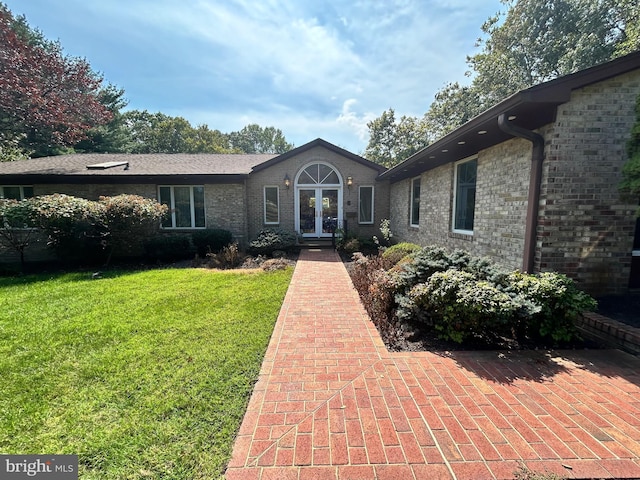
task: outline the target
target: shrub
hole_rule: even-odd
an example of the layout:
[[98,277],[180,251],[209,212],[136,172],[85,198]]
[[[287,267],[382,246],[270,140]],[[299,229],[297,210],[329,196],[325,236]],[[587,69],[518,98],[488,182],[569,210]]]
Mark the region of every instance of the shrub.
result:
[[123,194],[111,197],[100,196],[99,201],[104,207],[104,226],[106,230],[106,243],[109,248],[109,258],[113,255],[139,255],[143,248],[143,242],[159,229],[159,222],[168,210],[167,206],[161,204],[155,200],[136,195]]
[[547,273],[532,275],[506,271],[486,258],[477,258],[462,250],[448,252],[440,247],[430,246],[413,252],[391,268],[387,268],[392,258],[404,249],[399,245],[371,259],[360,255],[352,268],[353,282],[374,322],[378,325],[394,324],[395,320],[408,323],[417,322],[434,329],[442,338],[462,342],[471,338],[482,339],[489,343],[500,337],[534,340],[570,341],[578,336],[573,322],[581,312],[595,308],[595,301],[577,288],[572,280],[561,274]]
[[404,242],[392,246],[386,249],[382,254],[383,258],[388,262],[390,267],[400,262],[403,258],[420,250],[423,248],[416,244]]
[[249,251],[254,254],[271,255],[274,251],[279,250],[287,251],[295,247],[297,237],[295,233],[281,229],[262,229],[254,240],[249,243]]
[[43,230],[48,236],[48,245],[55,249],[56,254],[62,261],[85,261],[94,262],[99,259],[103,259],[108,233],[106,226],[106,206],[98,202],[61,194],[55,194],[33,198],[33,220],[35,225]]
[[34,232],[32,216],[33,210],[33,203],[29,198],[21,201],[0,198],[0,244],[3,244],[16,251],[20,257],[21,266],[23,273],[25,266],[25,250],[34,239]]
[[210,260],[210,266],[214,268],[229,269],[234,268],[240,265],[242,259],[239,251],[238,242],[234,242],[222,247],[218,253],[208,253],[207,256]]
[[393,343],[399,334],[399,325],[393,314],[394,306],[393,294],[395,287],[392,276],[385,271],[386,261],[379,255],[368,257],[359,252],[353,255],[353,262],[350,267],[350,273],[352,281],[368,314],[378,329],[384,341],[388,343]]
[[203,258],[209,253],[218,253],[225,247],[231,244],[233,240],[232,232],[224,229],[205,229],[192,233],[192,242],[196,249],[199,256]]
[[550,337],[555,341],[569,341],[578,336],[575,325],[575,321],[581,312],[593,310],[597,307],[596,301],[588,295],[578,289],[573,281],[564,275],[558,273],[546,272],[535,275],[529,275],[518,272],[514,272],[509,275],[507,285],[505,289],[519,306],[523,307],[520,311],[520,316],[526,318],[519,329],[521,335],[536,338]]
[[460,343],[472,337],[490,337],[510,335],[511,331],[509,323],[512,316],[514,307],[510,296],[501,291],[489,282],[484,280],[478,280],[470,273],[453,269],[442,272],[436,272],[425,282],[412,287],[406,296],[399,297],[398,318],[405,320],[418,320],[434,327],[440,337]]
[[159,261],[171,261],[187,259],[192,257],[194,251],[190,243],[190,236],[187,234],[163,234],[151,238],[144,243],[144,247],[147,257],[152,260]]

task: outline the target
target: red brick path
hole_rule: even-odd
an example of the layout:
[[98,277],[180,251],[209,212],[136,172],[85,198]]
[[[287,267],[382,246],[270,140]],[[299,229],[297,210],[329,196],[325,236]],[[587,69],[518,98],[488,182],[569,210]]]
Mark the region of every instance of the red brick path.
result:
[[388,353],[362,306],[345,269],[335,252],[327,250],[303,250],[284,302],[226,472],[227,480],[329,480],[367,479],[391,480],[512,478],[522,462],[535,471],[556,473],[566,478],[640,478],[640,359],[617,351],[504,352]]

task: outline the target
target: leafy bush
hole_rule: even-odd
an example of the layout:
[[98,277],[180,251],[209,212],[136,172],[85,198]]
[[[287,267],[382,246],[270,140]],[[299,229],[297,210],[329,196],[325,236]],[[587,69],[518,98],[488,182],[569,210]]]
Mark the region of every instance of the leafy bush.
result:
[[296,244],[297,237],[295,233],[286,230],[273,228],[275,229],[265,229],[261,230],[256,238],[249,243],[249,251],[254,254],[271,255],[274,251],[279,250],[286,251],[292,249]]
[[225,247],[231,244],[233,240],[232,232],[224,229],[205,229],[192,233],[192,242],[196,249],[199,256],[203,258],[210,253],[218,253]]
[[168,210],[167,206],[161,204],[155,200],[136,195],[123,194],[111,197],[100,196],[99,201],[104,207],[103,221],[106,232],[106,244],[109,248],[109,255],[136,255],[141,253],[144,241],[159,229],[159,222]]
[[399,325],[393,313],[394,309],[394,294],[395,286],[392,276],[386,272],[387,262],[379,255],[367,257],[361,253],[354,253],[353,262],[350,268],[351,279],[358,293],[367,312],[379,331],[384,341],[391,344],[399,334]]
[[412,254],[420,250],[423,248],[416,244],[404,242],[397,244],[392,246],[386,249],[382,254],[383,258],[392,266],[397,264],[401,260],[408,255]]
[[569,341],[578,336],[573,322],[581,312],[595,308],[595,301],[583,292],[579,291],[572,280],[561,274],[547,273],[532,275],[506,271],[486,258],[477,258],[462,250],[450,252],[440,247],[431,246],[413,252],[400,263],[386,270],[390,258],[397,256],[392,247],[380,255],[367,259],[361,256],[353,265],[351,271],[353,282],[374,322],[383,325],[394,325],[395,320],[407,323],[418,322],[433,329],[443,338],[459,342],[473,338],[493,342],[497,337],[536,340]]
[[57,256],[64,261],[86,261],[93,262],[103,259],[108,231],[106,225],[106,206],[101,203],[62,194],[54,194],[32,198],[32,218],[35,225],[43,230],[48,236],[48,245],[54,248]]
[[434,327],[441,337],[460,343],[472,337],[510,336],[510,327],[509,322],[512,316],[514,307],[510,296],[501,291],[489,282],[477,279],[470,273],[454,269],[441,272],[436,272],[425,282],[412,287],[406,296],[399,298],[398,318],[405,320],[415,320],[422,321]]
[[0,199],[0,244],[3,244],[16,251],[20,257],[21,265],[23,272],[25,265],[25,250],[35,238],[34,233],[32,215],[33,209],[33,205],[30,199],[19,201],[11,199]]
[[518,272],[514,272],[509,275],[505,291],[513,298],[515,303],[525,308],[519,315],[526,318],[520,329],[520,334],[536,338],[550,337],[555,341],[569,341],[576,335],[575,321],[582,312],[596,309],[597,302],[588,295],[577,288],[574,282],[563,274],[546,272],[535,275],[529,275]]
[[147,257],[152,260],[161,261],[171,261],[187,259],[193,256],[194,252],[190,242],[190,235],[186,234],[163,234],[151,238],[144,243],[144,247]]

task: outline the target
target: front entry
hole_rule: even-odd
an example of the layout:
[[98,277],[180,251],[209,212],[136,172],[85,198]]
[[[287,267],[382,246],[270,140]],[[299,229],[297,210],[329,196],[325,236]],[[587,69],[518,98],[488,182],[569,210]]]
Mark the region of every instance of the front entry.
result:
[[333,230],[342,225],[342,183],[340,175],[329,165],[322,162],[317,162],[309,165],[302,169],[296,177],[295,185],[296,193],[296,230],[304,237],[316,238],[331,237]]
[[334,228],[338,226],[338,189],[331,189],[317,188],[313,189],[303,188],[299,188],[299,213],[300,231],[304,237],[330,237]]

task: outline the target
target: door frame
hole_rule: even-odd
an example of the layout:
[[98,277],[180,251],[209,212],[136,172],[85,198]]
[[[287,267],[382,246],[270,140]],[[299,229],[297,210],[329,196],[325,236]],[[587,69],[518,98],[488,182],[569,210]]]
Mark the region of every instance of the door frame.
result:
[[[295,230],[305,238],[322,238],[331,237],[332,233],[322,233],[322,221],[317,218],[319,204],[322,212],[322,190],[337,190],[337,218],[338,226],[341,226],[343,222],[343,180],[342,176],[335,166],[323,161],[316,160],[307,163],[300,168],[295,177],[294,184],[294,208]],[[300,222],[300,190],[311,190],[316,190],[316,227],[314,233],[302,233]],[[324,165],[332,169],[338,177],[339,183],[326,184],[318,183],[314,184],[304,183],[299,183],[299,179],[303,171],[314,164],[319,164]]]

